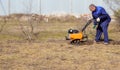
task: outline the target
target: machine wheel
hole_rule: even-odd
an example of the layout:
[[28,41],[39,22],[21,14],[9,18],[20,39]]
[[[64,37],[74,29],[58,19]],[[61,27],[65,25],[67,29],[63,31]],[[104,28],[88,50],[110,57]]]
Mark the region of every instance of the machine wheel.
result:
[[81,39],[74,39],[76,40],[72,40],[70,43],[74,45],[79,45],[81,41],[79,40]]
[[88,41],[88,36],[86,35],[83,36],[83,41]]

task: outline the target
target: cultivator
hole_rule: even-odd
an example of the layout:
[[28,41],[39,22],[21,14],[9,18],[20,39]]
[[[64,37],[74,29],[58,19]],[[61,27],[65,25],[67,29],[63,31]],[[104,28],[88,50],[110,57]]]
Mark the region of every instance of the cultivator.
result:
[[85,30],[87,27],[93,20],[89,20],[86,24],[82,29],[81,31],[73,29],[69,29],[68,31],[68,35],[66,36],[66,40],[71,40],[70,43],[73,44],[78,44],[88,41],[88,37],[86,33],[85,35]]

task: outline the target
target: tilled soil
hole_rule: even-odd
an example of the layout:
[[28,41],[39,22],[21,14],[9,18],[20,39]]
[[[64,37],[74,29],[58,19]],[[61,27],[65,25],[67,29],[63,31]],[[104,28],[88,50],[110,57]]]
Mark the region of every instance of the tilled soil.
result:
[[74,45],[70,45],[70,41],[69,40],[67,41],[63,39],[64,40],[59,39],[59,40],[52,39],[44,42],[40,42],[29,43],[21,41],[13,41],[1,42],[0,45],[0,70],[119,70],[120,68],[120,50],[119,44],[120,46],[120,41],[110,41],[110,45],[108,45],[108,47],[105,46],[107,45],[103,45],[103,41],[100,42],[94,45],[94,41],[93,40],[89,40],[86,42],[81,42],[78,46]]
[[[88,42],[81,42],[80,45],[93,45],[94,43],[94,41],[90,40],[86,41]],[[120,45],[120,41],[111,41],[110,40],[109,45]],[[95,44],[104,44],[104,42],[102,41],[99,42]]]
[[[94,41],[93,40],[89,40],[85,42],[80,42],[79,44],[77,43],[78,44],[71,43],[73,44],[69,43],[72,41],[68,40],[48,40],[50,41],[46,41],[48,42],[61,43],[65,43],[65,42],[72,45],[91,45],[95,44]],[[120,41],[118,41],[110,40],[109,43],[109,45],[120,45]],[[96,44],[104,44],[104,42],[102,41],[98,42]]]
[[[82,41],[76,44],[74,43],[71,44],[71,40],[61,40],[63,39],[55,40],[53,39],[52,41],[52,39],[45,42],[50,43],[56,43],[60,44],[64,43],[74,45],[87,45],[100,44],[104,44],[104,41],[103,40],[99,42],[95,43],[94,42],[93,40],[89,40],[84,42],[85,41]],[[116,41],[114,40],[110,40],[109,43],[109,45],[120,45],[120,40]],[[18,41],[14,40],[16,41],[12,40],[14,41],[7,41],[8,45],[10,43],[20,43],[18,44],[23,43],[29,43],[26,41]],[[42,43],[42,41],[34,41],[31,43]],[[2,43],[1,41],[0,43]]]

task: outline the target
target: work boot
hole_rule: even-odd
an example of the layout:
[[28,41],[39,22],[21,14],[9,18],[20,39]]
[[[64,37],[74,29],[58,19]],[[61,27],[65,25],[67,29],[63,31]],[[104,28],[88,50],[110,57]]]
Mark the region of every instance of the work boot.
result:
[[95,45],[96,44],[99,44],[101,42],[99,41],[94,40]]
[[104,42],[104,45],[108,45],[110,43]]

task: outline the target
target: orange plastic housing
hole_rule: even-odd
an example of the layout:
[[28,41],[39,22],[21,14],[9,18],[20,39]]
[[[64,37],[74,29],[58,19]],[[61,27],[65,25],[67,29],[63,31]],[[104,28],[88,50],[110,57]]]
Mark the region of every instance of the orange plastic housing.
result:
[[79,33],[71,34],[69,35],[70,39],[75,40],[76,39],[80,39],[81,41],[83,37],[83,33],[81,32]]

